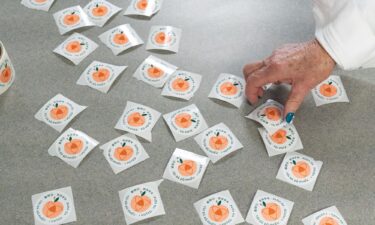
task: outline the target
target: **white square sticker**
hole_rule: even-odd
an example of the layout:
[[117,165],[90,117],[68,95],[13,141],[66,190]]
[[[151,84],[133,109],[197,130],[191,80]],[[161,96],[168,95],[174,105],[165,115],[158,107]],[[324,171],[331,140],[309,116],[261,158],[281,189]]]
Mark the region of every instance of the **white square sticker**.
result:
[[74,30],[85,27],[94,26],[94,23],[92,23],[87,15],[79,5],[71,7],[70,7],[57,12],[53,14],[56,24],[58,27],[60,34],[62,35],[71,31]]
[[50,8],[54,2],[54,0],[22,0],[21,3],[23,5],[27,7],[27,8],[39,10],[45,11],[49,11]]
[[339,211],[336,207],[337,206],[332,206],[327,208],[326,208],[315,213],[307,217],[302,220],[303,224],[304,225],[348,225]]
[[312,92],[313,97],[316,104],[316,106],[338,102],[349,102],[347,95],[340,77],[336,75],[330,75],[329,78],[322,82],[313,89]]
[[93,0],[87,4],[84,8],[84,10],[88,16],[91,22],[93,22],[96,26],[103,27],[108,20],[113,16],[120,11],[122,9],[118,7],[105,0]]
[[182,31],[181,29],[170,26],[152,26],[150,32],[146,48],[148,50],[164,50],[173,52],[177,53],[179,49],[179,47],[181,36]]
[[161,95],[173,97],[182,99],[189,100],[193,97],[195,92],[198,90],[202,79],[201,75],[185,71],[180,70],[176,70],[170,77],[167,82],[162,91]]
[[125,15],[133,15],[150,17],[159,11],[161,7],[163,0],[132,0],[130,4],[126,10],[124,14]]

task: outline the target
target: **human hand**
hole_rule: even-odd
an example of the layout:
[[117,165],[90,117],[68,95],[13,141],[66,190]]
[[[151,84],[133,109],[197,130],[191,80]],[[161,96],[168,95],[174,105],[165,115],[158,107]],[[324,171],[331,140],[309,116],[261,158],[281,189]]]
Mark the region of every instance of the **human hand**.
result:
[[295,113],[303,101],[308,92],[324,80],[328,78],[334,68],[336,63],[319,43],[316,39],[311,41],[302,43],[285,45],[275,50],[271,56],[262,61],[248,64],[244,66],[243,71],[247,83],[246,86],[246,95],[251,104],[257,103],[258,98],[262,97],[264,93],[263,86],[269,83],[287,83],[292,85],[291,91],[286,102],[284,112],[286,122],[291,123],[294,118]]

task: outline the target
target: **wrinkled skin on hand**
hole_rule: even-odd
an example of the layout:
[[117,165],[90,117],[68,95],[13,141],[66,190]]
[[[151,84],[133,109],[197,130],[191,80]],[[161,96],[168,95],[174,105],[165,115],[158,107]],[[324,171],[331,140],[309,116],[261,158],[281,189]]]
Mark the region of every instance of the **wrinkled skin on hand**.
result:
[[263,86],[269,83],[288,83],[292,85],[291,91],[286,102],[284,116],[291,112],[293,113],[297,111],[304,98],[308,93],[312,89],[321,82],[328,78],[335,66],[335,62],[316,39],[311,41],[295,44],[287,44],[275,50],[272,55],[264,60],[248,64],[244,66],[243,71],[245,78],[247,82],[246,87],[246,95],[251,104],[257,103],[259,97],[263,96]]

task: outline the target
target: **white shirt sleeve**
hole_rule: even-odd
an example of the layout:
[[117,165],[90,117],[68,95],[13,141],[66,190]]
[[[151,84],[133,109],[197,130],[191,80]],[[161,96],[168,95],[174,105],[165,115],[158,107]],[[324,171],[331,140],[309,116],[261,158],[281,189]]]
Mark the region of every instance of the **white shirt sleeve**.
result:
[[348,70],[353,69],[371,67],[375,67],[375,0],[314,0],[313,11],[316,23],[316,29],[315,36],[319,42],[341,68]]

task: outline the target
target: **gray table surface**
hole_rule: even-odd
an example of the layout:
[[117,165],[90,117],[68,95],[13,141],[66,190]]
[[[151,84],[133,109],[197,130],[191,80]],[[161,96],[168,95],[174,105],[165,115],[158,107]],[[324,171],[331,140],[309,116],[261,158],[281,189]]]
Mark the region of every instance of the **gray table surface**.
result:
[[[323,161],[323,167],[313,192],[309,192],[275,179],[283,155],[268,157],[257,130],[258,124],[243,117],[254,108],[246,104],[239,109],[206,98],[219,73],[224,72],[240,75],[244,63],[268,56],[274,48],[285,43],[306,41],[313,38],[314,24],[310,1],[290,0],[191,0],[187,1],[165,0],[161,11],[150,20],[131,18],[119,14],[103,28],[88,28],[82,32],[101,46],[77,67],[56,55],[51,51],[68,36],[60,36],[51,14],[68,6],[79,4],[83,6],[89,1],[57,0],[48,13],[27,9],[16,0],[2,0],[0,10],[0,36],[16,68],[17,78],[10,90],[0,98],[0,224],[9,225],[33,224],[31,195],[66,186],[72,186],[78,220],[73,224],[125,224],[117,192],[127,187],[161,178],[167,161],[176,147],[203,154],[192,138],[176,143],[163,120],[159,120],[153,130],[153,143],[144,142],[144,146],[150,155],[150,159],[117,175],[112,172],[107,162],[98,148],[88,155],[77,170],[58,159],[48,156],[47,149],[60,133],[34,119],[34,115],[43,104],[57,93],[61,93],[80,104],[90,106],[70,124],[73,128],[81,130],[103,143],[123,134],[113,128],[128,100],[144,104],[166,113],[195,102],[211,126],[223,121],[233,130],[245,147],[230,157],[214,165],[210,164],[198,190],[168,181],[162,183],[160,190],[167,214],[142,224],[201,224],[192,203],[205,196],[228,188],[245,217],[257,188],[296,202],[288,224],[302,224],[301,219],[318,210],[333,205],[337,206],[349,224],[374,224],[375,218],[375,173],[374,102],[375,78],[374,69],[348,72],[337,70],[338,74],[344,75],[343,81],[351,102],[347,104],[333,104],[316,108],[311,96],[307,97],[296,117],[295,124],[300,134],[304,146],[303,153]],[[136,68],[150,53],[143,46],[116,57],[96,37],[111,27],[129,22],[145,41],[151,25],[172,25],[183,29],[182,40],[178,54],[154,54],[186,70],[204,75],[201,87],[190,102],[173,100],[160,96],[160,91],[131,77]],[[118,65],[129,65],[128,69],[115,83],[107,95],[75,83],[81,73],[94,59]],[[285,102],[286,89],[282,87],[270,91],[267,96]],[[110,0],[116,5],[126,8],[130,0]]]

